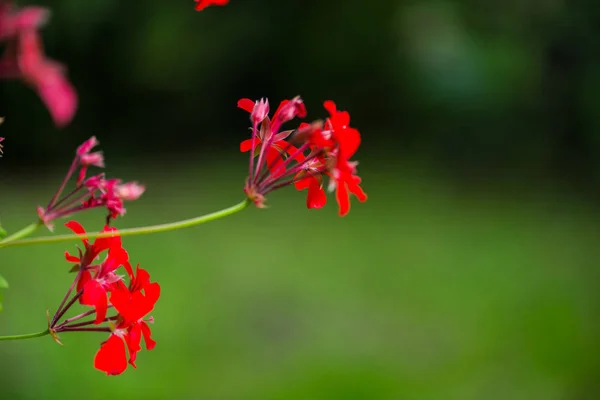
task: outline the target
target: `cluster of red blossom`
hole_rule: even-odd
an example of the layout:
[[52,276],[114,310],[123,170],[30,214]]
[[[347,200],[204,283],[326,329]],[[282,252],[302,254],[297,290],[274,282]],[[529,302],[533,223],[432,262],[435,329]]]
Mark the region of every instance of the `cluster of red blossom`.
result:
[[[125,214],[124,201],[137,199],[143,194],[145,187],[135,182],[123,183],[118,179],[107,179],[101,174],[85,178],[89,167],[104,167],[104,158],[101,152],[91,152],[99,143],[94,136],[77,148],[75,157],[64,179],[46,208],[38,207],[39,220],[49,228],[53,228],[52,221],[83,211],[100,207],[108,209],[107,224],[101,233],[109,233],[109,237],[99,238],[92,244],[86,239],[82,239],[85,249],[76,256],[66,253],[66,260],[76,265],[70,270],[78,274],[49,324],[49,331],[58,342],[57,334],[63,332],[91,331],[110,332],[110,337],[102,345],[95,358],[94,365],[98,369],[112,375],[123,373],[128,364],[126,346],[129,352],[129,363],[135,367],[136,354],[141,350],[140,343],[143,335],[147,349],[152,349],[156,343],[150,338],[150,330],[144,317],[152,310],[160,294],[160,286],[156,283],[151,283],[148,272],[138,267],[134,273],[130,263],[128,254],[123,247],[117,229],[109,226],[110,220]],[[62,317],[77,301],[94,309],[61,321]],[[86,235],[83,228],[77,221],[70,221],[65,225],[78,235]],[[68,183],[78,170],[75,188],[61,197]],[[121,266],[128,276],[129,284],[124,284],[123,277],[115,273]],[[108,308],[114,308],[118,313],[107,318]],[[100,261],[99,254],[108,251],[104,260]],[[79,321],[94,314],[95,318],[91,320]]]
[[[350,210],[349,193],[353,194],[362,202],[366,201],[367,196],[359,185],[361,180],[356,173],[357,162],[349,160],[357,151],[361,140],[359,130],[350,127],[350,114],[345,111],[338,111],[334,102],[328,100],[323,105],[330,115],[324,122],[303,123],[295,130],[279,131],[283,124],[297,117],[304,118],[307,114],[305,106],[299,96],[291,100],[283,100],[271,119],[268,117],[269,103],[264,98],[255,102],[249,99],[241,99],[238,103],[239,107],[249,112],[252,123],[252,138],[242,142],[239,149],[243,152],[250,151],[250,160],[249,175],[245,187],[246,194],[259,207],[264,207],[265,195],[276,189],[293,184],[299,190],[308,189],[307,200],[307,208],[322,208],[327,201],[323,184],[323,176],[329,176],[329,190],[335,190],[340,216],[346,215]],[[253,163],[256,156],[257,162]]]
[[21,79],[36,91],[48,109],[56,125],[61,127],[67,125],[72,119],[77,108],[78,98],[75,90],[65,76],[66,67],[50,59],[45,56],[40,36],[38,29],[45,24],[49,16],[49,12],[46,8],[31,6],[16,10],[9,1],[0,0],[0,43],[6,46],[0,62],[0,78],[9,79]]
[[[83,239],[85,250],[77,256],[66,253],[66,261],[76,264],[70,271],[78,273],[54,316],[49,322],[49,329],[55,340],[59,341],[57,334],[62,332],[95,331],[110,333],[109,338],[103,342],[94,359],[94,367],[111,375],[117,375],[125,371],[129,362],[134,368],[137,354],[141,349],[141,339],[144,338],[147,350],[152,350],[155,345],[147,322],[153,322],[152,317],[144,319],[153,309],[160,295],[160,287],[158,283],[151,283],[149,273],[137,266],[134,274],[128,254],[122,245],[117,229],[106,226],[102,233],[111,232],[113,236],[96,239],[92,245],[87,239]],[[92,306],[93,310],[59,321],[76,301],[83,305]],[[65,225],[76,234],[85,234],[83,227],[75,221],[70,221]],[[129,284],[124,284],[123,277],[115,273],[122,266],[128,276]],[[107,317],[108,308],[116,310],[116,315]],[[99,262],[99,254],[108,251],[103,261]],[[95,318],[79,322],[85,318],[94,314]],[[76,293],[71,297],[74,288]],[[127,349],[130,355],[127,360]]]
[[[120,179],[106,179],[103,173],[85,179],[89,166],[104,167],[104,158],[101,152],[90,152],[99,143],[95,137],[91,137],[76,150],[76,155],[66,175],[57,191],[45,208],[38,207],[38,214],[42,222],[51,230],[53,229],[52,221],[86,210],[100,207],[108,209],[107,223],[118,216],[123,216],[126,211],[123,205],[124,201],[136,200],[144,193],[145,187],[135,182],[121,183]],[[64,196],[60,197],[77,168],[79,172],[74,189]]]
[[[54,221],[88,209],[106,208],[108,212],[103,236],[91,243],[83,237],[84,250],[76,256],[66,253],[66,261],[76,264],[70,271],[78,273],[49,324],[49,331],[56,341],[61,332],[90,331],[108,332],[110,336],[101,346],[95,357],[94,367],[111,375],[121,374],[129,364],[134,366],[143,336],[148,351],[156,345],[151,338],[148,322],[152,322],[152,317],[145,318],[153,309],[160,295],[160,285],[151,282],[148,272],[138,267],[134,272],[117,230],[109,225],[111,220],[125,214],[124,201],[137,200],[146,189],[135,182],[123,183],[118,179],[108,179],[102,174],[86,177],[89,167],[105,167],[102,152],[92,151],[99,143],[94,136],[77,148],[73,162],[58,189],[46,207],[38,207],[39,221],[52,230]],[[350,114],[339,110],[332,101],[325,101],[324,106],[329,115],[326,119],[300,124],[296,129],[282,130],[283,125],[297,117],[306,118],[307,112],[301,97],[282,101],[271,118],[268,100],[240,99],[237,106],[250,113],[252,137],[239,145],[242,152],[250,152],[248,177],[244,189],[247,197],[258,207],[265,207],[266,195],[279,188],[293,185],[299,190],[307,189],[307,208],[321,208],[327,203],[323,179],[328,178],[330,191],[335,191],[340,215],[346,215],[350,208],[350,193],[363,203],[368,198],[362,189],[356,168],[357,162],[351,160],[362,141],[359,131],[350,126]],[[37,29],[47,20],[48,12],[43,8],[30,6],[16,11],[8,1],[0,0],[0,42],[5,42],[7,47],[0,63],[0,77],[21,78],[37,90],[57,125],[63,126],[72,119],[77,103],[77,95],[64,76],[64,68],[44,56]],[[73,317],[62,319],[76,302],[94,308]],[[212,5],[225,5],[229,0],[195,0],[197,11]],[[86,235],[83,227],[75,220],[65,225],[78,235]],[[76,176],[74,189],[63,195],[72,176]],[[115,315],[107,316],[110,309],[117,311]],[[106,251],[106,256],[101,261],[100,254]],[[125,275],[116,274],[121,267]],[[92,319],[82,320],[95,315]]]

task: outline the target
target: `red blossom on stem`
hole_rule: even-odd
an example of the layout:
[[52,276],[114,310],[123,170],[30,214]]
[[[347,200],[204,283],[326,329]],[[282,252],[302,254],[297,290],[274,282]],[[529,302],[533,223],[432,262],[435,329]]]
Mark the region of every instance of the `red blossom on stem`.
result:
[[[87,239],[82,239],[85,249],[83,253],[80,249],[78,258],[66,252],[66,258],[68,262],[76,263],[75,269],[78,273],[49,324],[49,329],[53,337],[58,341],[57,334],[63,332],[94,331],[111,333],[109,338],[103,342],[94,359],[95,368],[109,375],[118,375],[126,370],[129,362],[135,369],[137,354],[141,349],[141,341],[143,336],[147,350],[152,350],[157,343],[152,339],[148,323],[154,322],[152,317],[145,318],[153,309],[160,295],[160,285],[151,281],[148,272],[137,265],[135,275],[128,260],[128,255],[115,228],[105,227],[103,232],[112,232],[112,236],[96,239],[92,245]],[[93,309],[59,322],[68,310],[78,301],[83,305],[92,306]],[[65,225],[78,235],[87,233],[77,221],[70,221]],[[125,284],[122,276],[115,273],[120,266],[124,268],[129,280],[129,285]],[[100,253],[107,251],[107,255],[102,262],[97,263]],[[115,315],[107,317],[108,309],[117,310]],[[80,322],[76,321],[95,314],[95,318]],[[75,295],[70,296],[76,287]]]
[[6,42],[6,48],[0,62],[0,78],[11,79],[21,79],[35,90],[46,106],[56,125],[62,127],[68,124],[72,119],[77,108],[78,100],[77,93],[66,77],[66,68],[61,64],[46,57],[38,29],[45,24],[49,16],[49,11],[42,7],[27,7],[20,9],[15,9],[9,2],[0,3],[0,41]]
[[[61,218],[86,210],[96,208],[106,208],[109,213],[107,217],[107,226],[112,219],[125,215],[124,201],[137,200],[145,191],[145,187],[135,182],[122,183],[121,179],[108,179],[102,174],[86,178],[88,168],[92,166],[99,167],[104,167],[104,159],[101,152],[91,152],[99,143],[95,137],[92,137],[78,147],[75,157],[66,175],[54,196],[45,208],[38,207],[38,214],[42,222],[51,230],[53,229],[52,221]],[[67,184],[78,168],[79,170],[75,189],[60,199]]]
[[201,11],[207,7],[212,6],[223,6],[229,3],[229,0],[194,0],[197,4],[196,3],[195,10],[197,11]]
[[349,194],[353,193],[362,203],[368,198],[360,186],[361,180],[356,171],[357,162],[349,160],[357,151],[361,141],[359,131],[350,126],[350,114],[346,111],[338,111],[335,104],[329,100],[323,104],[330,115],[324,122],[302,123],[296,130],[280,131],[281,125],[297,117],[306,117],[306,109],[300,97],[282,102],[271,120],[268,116],[268,101],[262,99],[255,102],[248,99],[241,99],[237,106],[251,113],[252,137],[242,142],[239,149],[243,152],[250,151],[249,174],[244,190],[247,196],[260,208],[265,207],[266,195],[272,191],[292,184],[299,190],[307,189],[307,208],[322,208],[326,203],[326,195],[323,186],[324,176],[329,178],[329,189],[336,192],[336,200],[339,206],[339,215],[344,216],[349,212],[350,206]]

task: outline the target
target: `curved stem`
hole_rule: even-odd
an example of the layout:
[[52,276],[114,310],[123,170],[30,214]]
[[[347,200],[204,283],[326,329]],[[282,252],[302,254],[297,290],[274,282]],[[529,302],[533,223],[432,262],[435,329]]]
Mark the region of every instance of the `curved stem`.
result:
[[35,223],[29,225],[15,233],[6,237],[0,241],[0,248],[7,244],[23,238],[29,235],[35,231],[41,226],[43,225],[43,222],[40,220]]
[[[134,228],[123,229],[118,231],[121,237],[156,233],[170,231],[194,226],[222,218],[238,212],[246,208],[252,202],[246,198],[244,201],[225,209],[198,217],[170,223]],[[64,242],[74,240],[101,238],[115,236],[111,231],[104,233],[89,233],[78,235],[71,234],[42,237],[18,240],[13,240],[7,243],[6,240],[0,241],[0,247],[22,246],[36,244]]]
[[28,334],[18,335],[0,336],[0,341],[17,340],[22,340],[35,338],[45,336],[49,334],[50,334],[50,330],[46,329],[45,331],[41,332],[34,333]]

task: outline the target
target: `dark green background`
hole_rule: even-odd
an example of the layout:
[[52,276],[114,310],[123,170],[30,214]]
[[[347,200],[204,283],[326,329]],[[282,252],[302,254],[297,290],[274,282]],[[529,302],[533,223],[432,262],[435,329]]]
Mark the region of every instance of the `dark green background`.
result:
[[[145,182],[149,190],[116,225],[120,228],[172,221],[223,208],[242,200],[247,157],[238,153],[239,142],[247,137],[248,115],[234,106],[240,97],[269,97],[273,104],[299,94],[306,100],[310,118],[323,118],[322,100],[332,99],[352,114],[352,123],[363,135],[359,169],[370,201],[353,205],[350,215],[340,220],[332,200],[324,210],[305,210],[303,194],[290,189],[271,194],[267,211],[251,209],[226,219],[183,231],[123,239],[133,262],[140,262],[162,286],[163,294],[153,314],[156,349],[138,355],[138,368],[108,379],[91,365],[103,334],[63,334],[63,348],[46,339],[0,344],[0,387],[6,399],[76,398],[179,399],[492,399],[589,400],[598,398],[600,320],[598,290],[599,163],[600,13],[593,1],[308,1],[240,0],[196,14],[193,1],[61,0],[45,2],[54,11],[44,33],[48,55],[66,63],[80,95],[80,108],[71,126],[56,131],[36,94],[19,82],[1,82],[0,95],[5,154],[0,161],[0,217],[10,232],[35,219],[35,206],[46,203],[71,160],[74,148],[92,134],[100,139],[110,175]],[[62,253],[75,248],[73,243],[1,250],[0,271],[10,283],[0,320],[0,335],[44,330],[46,309],[54,310],[71,281]],[[90,230],[101,229],[103,213],[89,213],[78,219]]]

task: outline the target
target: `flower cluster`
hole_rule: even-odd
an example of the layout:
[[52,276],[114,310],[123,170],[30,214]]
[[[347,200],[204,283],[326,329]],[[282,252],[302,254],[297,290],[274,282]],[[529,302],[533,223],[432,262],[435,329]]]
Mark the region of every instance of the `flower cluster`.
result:
[[[137,265],[134,270],[120,238],[128,234],[155,233],[187,227],[217,219],[241,210],[253,203],[264,209],[267,195],[274,190],[292,185],[298,190],[307,190],[307,208],[322,208],[327,202],[325,179],[330,192],[335,192],[340,217],[349,213],[351,193],[361,202],[368,200],[357,172],[357,163],[353,158],[361,143],[361,134],[351,125],[349,112],[339,110],[332,100],[323,102],[328,118],[298,124],[295,129],[281,129],[291,121],[308,116],[305,105],[300,96],[281,102],[273,115],[269,116],[269,100],[240,99],[237,106],[250,114],[251,137],[240,144],[240,151],[249,153],[249,172],[244,187],[246,198],[239,204],[214,213],[177,222],[119,231],[111,225],[112,220],[125,214],[124,202],[138,199],[146,189],[136,182],[123,183],[120,179],[107,179],[103,173],[87,177],[90,167],[104,168],[104,155],[94,149],[100,142],[93,136],[78,147],[67,174],[46,207],[37,207],[39,221],[9,236],[0,227],[0,247],[74,239],[81,239],[84,247],[75,254],[65,253],[66,262],[74,264],[70,271],[77,274],[52,318],[48,314],[48,329],[37,334],[3,336],[1,340],[22,339],[50,335],[60,344],[59,335],[68,332],[105,332],[109,336],[101,344],[94,358],[94,367],[108,375],[120,375],[131,365],[135,368],[137,356],[142,349],[142,338],[147,350],[152,350],[157,343],[152,339],[149,325],[154,319],[150,316],[160,296],[160,284],[151,281],[149,273]],[[64,68],[44,55],[38,30],[47,20],[48,10],[38,7],[12,8],[10,1],[0,0],[0,43],[6,43],[6,49],[0,61],[0,78],[21,78],[37,91],[59,127],[71,122],[77,105],[77,95],[65,77]],[[75,220],[64,224],[76,235],[57,238],[22,239],[44,224],[53,231],[53,221],[93,208],[107,209],[105,227],[92,243],[83,227]],[[230,0],[195,0],[198,11],[212,5],[221,6]],[[75,316],[66,315],[77,304],[89,308]],[[74,180],[74,189],[66,190],[70,180]],[[0,285],[7,286],[1,276]]]
[[350,160],[358,149],[361,140],[359,130],[350,127],[350,116],[348,112],[338,110],[334,102],[329,100],[323,104],[330,115],[324,122],[301,123],[297,129],[281,131],[282,125],[297,117],[304,118],[308,114],[300,96],[281,102],[273,117],[269,118],[269,102],[264,99],[253,101],[249,99],[240,99],[237,106],[250,113],[252,137],[242,142],[239,149],[243,152],[250,152],[249,176],[244,189],[247,196],[260,208],[264,207],[266,194],[279,188],[293,184],[299,190],[307,189],[307,208],[321,208],[327,203],[323,182],[325,175],[329,178],[328,190],[335,191],[340,216],[346,215],[350,208],[349,194],[353,193],[362,203],[368,198],[360,186],[361,179],[357,174],[356,167],[358,163]]
[[229,3],[229,0],[194,0],[197,4],[196,3],[195,10],[197,11],[201,11],[207,7],[212,6],[223,6]]
[[[126,370],[128,363],[135,367],[136,355],[141,349],[141,341],[143,336],[147,350],[152,350],[156,343],[152,339],[148,323],[153,321],[152,317],[145,318],[153,309],[160,295],[159,283],[151,282],[148,272],[138,266],[134,272],[129,261],[129,255],[122,245],[117,229],[106,226],[102,232],[111,236],[96,239],[91,245],[88,239],[83,239],[84,251],[79,250],[79,256],[72,255],[67,252],[65,256],[67,261],[76,265],[70,271],[77,271],[77,275],[54,316],[49,322],[49,329],[56,341],[60,332],[92,331],[109,332],[109,338],[103,342],[95,357],[94,364],[95,368],[109,375],[118,375]],[[94,307],[93,309],[58,323],[64,315],[78,300],[81,305]],[[79,223],[71,221],[65,225],[76,234],[85,235],[85,231]],[[129,281],[127,286],[122,276],[117,274],[117,270],[122,267],[126,273]],[[103,261],[99,262],[99,256],[104,251],[108,252]],[[114,308],[116,315],[107,317],[108,310]],[[96,318],[80,322],[76,322],[94,314]],[[69,299],[75,287],[77,292]]]
[[66,67],[45,56],[40,35],[38,29],[45,24],[49,16],[49,12],[46,8],[32,6],[19,9],[14,8],[10,1],[0,0],[0,42],[5,43],[6,48],[0,62],[0,78],[11,79],[21,79],[35,90],[48,109],[56,125],[60,127],[67,125],[72,119],[77,108],[78,99],[76,91],[66,78]]
[[[135,182],[122,183],[120,179],[105,179],[104,173],[86,178],[87,169],[91,166],[104,167],[104,160],[102,152],[91,152],[99,143],[95,137],[91,137],[76,150],[76,155],[63,181],[49,203],[45,208],[38,207],[38,214],[42,222],[51,230],[53,229],[52,221],[84,210],[101,207],[106,207],[109,213],[107,217],[107,225],[110,220],[125,214],[124,202],[138,199],[145,192],[145,187]],[[75,189],[60,199],[67,184],[78,168],[79,170]]]

